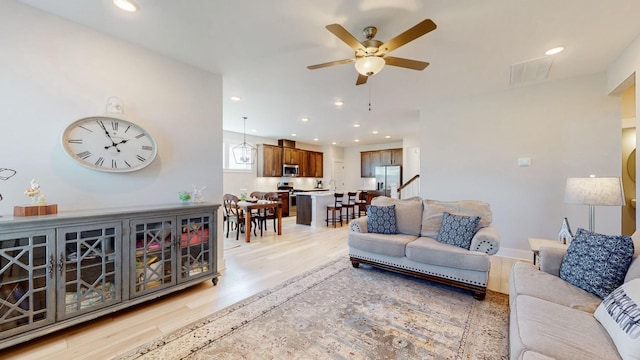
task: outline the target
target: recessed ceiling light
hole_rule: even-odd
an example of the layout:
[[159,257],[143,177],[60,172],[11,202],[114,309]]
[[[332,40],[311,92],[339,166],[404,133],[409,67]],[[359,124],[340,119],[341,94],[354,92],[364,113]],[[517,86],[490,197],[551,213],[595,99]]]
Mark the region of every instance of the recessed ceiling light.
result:
[[385,138],[388,139],[392,137],[390,135],[386,135]]
[[137,11],[137,7],[132,1],[128,0],[113,0],[113,3],[119,8],[125,11],[129,12],[133,12]]
[[296,137],[298,135],[296,133],[292,133],[291,135],[292,137]]
[[337,143],[336,142],[332,142],[332,145],[336,145]]
[[564,49],[564,47],[559,46],[561,47],[557,47],[547,50],[545,53],[545,55],[554,55],[559,53],[563,51]]
[[378,131],[377,130],[373,130],[372,133],[374,134],[378,134]]
[[236,102],[241,100],[241,97],[237,96],[232,96],[229,98],[233,101],[237,101]]
[[301,119],[301,121],[306,122],[310,121],[308,120],[310,119],[305,117]]
[[250,130],[255,133],[256,132],[258,131],[255,129]]
[[358,139],[353,140],[356,142],[357,142],[361,141]]
[[360,124],[357,123],[353,125],[353,127],[357,127],[355,128],[360,127]]
[[315,141],[319,141],[319,139],[317,138],[312,139]]
[[337,100],[333,103],[337,106],[341,106],[344,105],[344,102],[341,100]]

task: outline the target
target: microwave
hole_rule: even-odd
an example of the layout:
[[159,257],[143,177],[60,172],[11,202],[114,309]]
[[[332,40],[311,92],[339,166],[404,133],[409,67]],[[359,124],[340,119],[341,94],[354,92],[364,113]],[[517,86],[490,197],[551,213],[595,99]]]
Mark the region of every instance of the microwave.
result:
[[299,166],[297,165],[292,165],[287,164],[283,165],[283,176],[287,177],[291,177],[298,176],[299,172]]

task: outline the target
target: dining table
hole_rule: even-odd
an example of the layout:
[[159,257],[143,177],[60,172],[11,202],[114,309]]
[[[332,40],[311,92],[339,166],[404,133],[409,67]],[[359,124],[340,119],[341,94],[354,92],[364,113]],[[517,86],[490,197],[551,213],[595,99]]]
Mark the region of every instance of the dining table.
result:
[[282,235],[282,203],[279,201],[270,201],[262,200],[254,201],[251,199],[246,200],[237,202],[237,206],[243,209],[245,214],[245,242],[249,243],[251,235],[251,218],[252,210],[273,209],[275,210],[277,222],[277,235]]

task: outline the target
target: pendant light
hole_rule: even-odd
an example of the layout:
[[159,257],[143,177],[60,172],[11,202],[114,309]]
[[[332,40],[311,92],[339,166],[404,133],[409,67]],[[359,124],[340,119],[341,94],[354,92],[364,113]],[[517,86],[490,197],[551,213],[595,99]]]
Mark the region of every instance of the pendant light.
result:
[[239,164],[254,164],[256,159],[257,153],[257,148],[254,146],[246,142],[246,121],[247,117],[243,117],[244,124],[243,127],[243,142],[232,149],[233,154],[235,162]]

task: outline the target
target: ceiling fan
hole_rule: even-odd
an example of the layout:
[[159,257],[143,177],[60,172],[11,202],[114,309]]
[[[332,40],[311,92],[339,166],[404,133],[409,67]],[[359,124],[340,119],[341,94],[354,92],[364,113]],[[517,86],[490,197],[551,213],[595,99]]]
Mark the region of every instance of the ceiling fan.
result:
[[355,58],[346,59],[308,66],[306,67],[311,70],[337,65],[355,62],[355,67],[359,74],[355,85],[360,85],[366,83],[369,76],[377,74],[386,65],[396,66],[416,70],[422,70],[427,67],[430,63],[410,59],[386,56],[386,54],[436,29],[436,25],[431,19],[426,19],[405,31],[394,38],[384,43],[374,38],[377,32],[377,28],[373,26],[369,26],[364,29],[363,33],[366,38],[363,42],[359,41],[343,27],[338,24],[327,25],[326,28],[328,30],[352,48],[355,52]]

